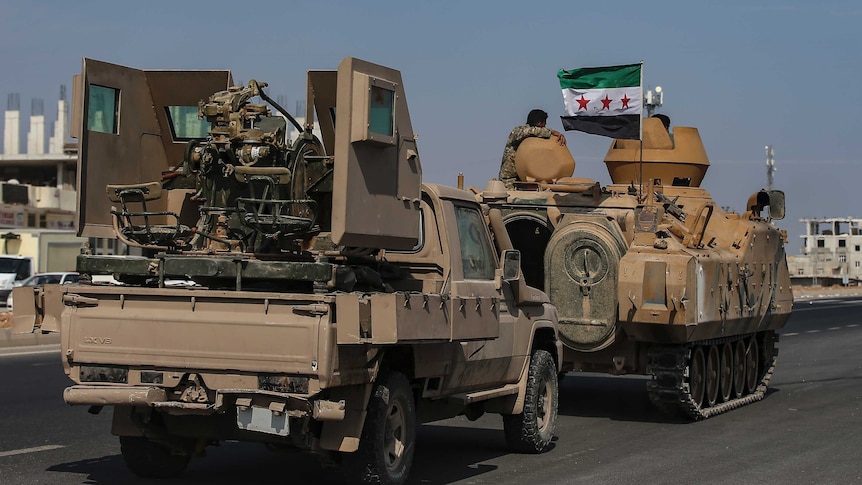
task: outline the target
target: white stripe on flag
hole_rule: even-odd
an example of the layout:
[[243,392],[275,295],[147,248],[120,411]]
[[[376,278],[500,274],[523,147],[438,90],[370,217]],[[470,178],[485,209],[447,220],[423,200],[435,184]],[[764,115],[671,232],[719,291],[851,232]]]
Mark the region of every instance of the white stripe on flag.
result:
[[[564,101],[566,116],[606,116],[629,115],[639,115],[642,111],[642,95],[640,86],[633,87],[602,89],[562,89]],[[609,101],[603,102],[606,98]]]

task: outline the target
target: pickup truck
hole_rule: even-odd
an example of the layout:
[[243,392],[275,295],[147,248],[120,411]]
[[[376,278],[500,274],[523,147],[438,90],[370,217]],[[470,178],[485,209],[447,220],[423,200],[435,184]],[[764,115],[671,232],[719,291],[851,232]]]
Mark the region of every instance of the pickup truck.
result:
[[[113,407],[112,433],[119,436],[122,455],[131,471],[145,477],[170,477],[182,472],[193,455],[222,440],[242,440],[316,452],[339,462],[350,482],[400,484],[409,476],[418,424],[463,415],[474,420],[486,412],[502,414],[505,440],[514,451],[536,453],[549,449],[555,428],[562,347],[557,337],[557,313],[544,293],[526,285],[520,269],[520,253],[513,249],[498,210],[486,211],[469,192],[446,186],[417,183],[415,194],[395,199],[394,210],[376,208],[367,191],[364,204],[342,199],[369,182],[345,173],[392,155],[402,164],[396,183],[404,182],[406,170],[418,175],[418,158],[399,72],[349,57],[339,66],[337,88],[329,97],[317,84],[316,102],[339,100],[334,111],[342,121],[368,112],[364,92],[341,80],[371,78],[371,85],[390,89],[396,104],[393,142],[406,150],[394,150],[390,140],[359,139],[342,125],[336,125],[335,157],[321,156],[322,149],[293,151],[301,159],[285,167],[330,163],[331,202],[314,205],[333,208],[323,222],[303,226],[302,209],[286,213],[264,208],[261,196],[222,196],[208,192],[195,231],[184,231],[177,222],[156,224],[159,215],[181,218],[176,212],[151,210],[162,198],[163,183],[120,183],[99,187],[80,201],[104,197],[121,205],[111,209],[116,236],[143,251],[139,256],[80,255],[77,262],[81,282],[15,293],[15,331],[61,332],[63,365],[73,384],[63,392],[67,404],[88,406],[92,414]],[[240,175],[271,178],[271,195],[290,181],[280,163],[234,166],[218,141],[218,122],[214,122],[205,146],[190,146],[186,154],[203,153],[201,166],[189,162],[175,178],[199,177],[204,188],[231,186],[233,191],[253,190],[254,179],[235,184]],[[149,96],[157,114],[188,100],[168,99],[180,91],[164,80],[135,90],[119,84],[133,77],[117,66],[86,60],[80,94],[116,86],[121,106],[131,106],[135,97]],[[245,113],[261,126],[272,121],[263,109],[248,103],[239,86],[218,94],[233,99],[211,113]],[[80,153],[91,167],[100,160],[96,134]],[[113,274],[123,285],[93,284],[93,275]],[[273,123],[275,136],[268,138],[252,131],[248,140],[274,140],[284,133]],[[183,278],[197,284],[173,288],[164,282]],[[152,208],[134,212],[131,202],[150,203]],[[215,199],[235,202],[213,209]],[[298,227],[303,231],[286,238],[285,231]],[[306,187],[304,196],[325,197]],[[343,244],[350,241],[365,241],[366,247]],[[149,221],[130,223],[142,213]],[[80,111],[85,121],[92,102]],[[396,227],[387,219],[404,217]],[[280,149],[278,139],[265,149]],[[242,154],[250,142],[235,147]],[[157,71],[179,77],[180,71]]]

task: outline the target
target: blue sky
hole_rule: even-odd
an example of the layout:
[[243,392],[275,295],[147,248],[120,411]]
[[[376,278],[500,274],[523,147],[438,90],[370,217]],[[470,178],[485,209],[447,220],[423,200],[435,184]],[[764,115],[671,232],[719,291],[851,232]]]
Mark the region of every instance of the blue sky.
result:
[[[20,93],[22,116],[28,118],[31,98],[44,98],[46,119],[54,119],[59,85],[69,83],[83,56],[140,68],[232,69],[237,80],[256,79],[270,83],[269,94],[288,98],[288,109],[304,96],[306,69],[334,69],[342,57],[354,56],[402,70],[426,181],[455,185],[458,172],[464,172],[467,185],[481,187],[497,173],[506,135],[535,106],[550,112],[550,127],[561,130],[562,98],[555,74],[558,69],[644,61],[644,84],[663,87],[666,102],[658,111],[670,115],[674,125],[698,126],[712,164],[704,183],[719,205],[742,209],[748,195],[766,185],[765,145],[773,144],[777,163],[774,186],[787,192],[789,217],[779,224],[790,232],[790,255],[799,251],[800,217],[862,217],[858,188],[862,179],[862,156],[856,142],[862,122],[862,26],[862,3],[847,1],[633,1],[597,2],[427,1],[209,2],[0,1],[0,103],[8,93]],[[576,176],[610,182],[602,161],[609,139],[568,131],[569,146],[577,162]]]

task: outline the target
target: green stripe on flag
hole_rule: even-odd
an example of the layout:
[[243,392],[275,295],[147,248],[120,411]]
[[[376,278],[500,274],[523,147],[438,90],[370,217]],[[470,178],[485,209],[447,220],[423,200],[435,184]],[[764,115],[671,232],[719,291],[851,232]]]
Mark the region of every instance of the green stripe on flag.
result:
[[574,69],[570,70],[559,70],[558,77],[562,89],[584,89],[613,88],[639,86],[641,81],[641,71],[642,63],[625,65]]

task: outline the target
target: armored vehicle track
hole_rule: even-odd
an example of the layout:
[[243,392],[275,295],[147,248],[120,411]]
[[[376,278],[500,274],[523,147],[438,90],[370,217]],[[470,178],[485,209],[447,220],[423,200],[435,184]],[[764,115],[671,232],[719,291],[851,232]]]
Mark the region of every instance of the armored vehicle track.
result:
[[647,373],[652,376],[652,381],[648,383],[649,396],[654,405],[669,415],[679,415],[695,420],[705,419],[759,400],[763,398],[775,367],[777,352],[775,347],[778,337],[773,331],[707,340],[681,345],[653,346],[649,352]]

